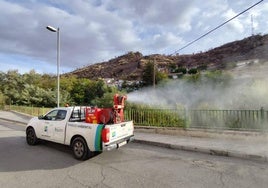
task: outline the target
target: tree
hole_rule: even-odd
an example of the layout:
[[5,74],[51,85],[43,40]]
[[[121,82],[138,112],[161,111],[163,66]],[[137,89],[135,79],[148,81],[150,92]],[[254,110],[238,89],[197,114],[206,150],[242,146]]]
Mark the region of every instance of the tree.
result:
[[90,80],[83,78],[81,79],[77,79],[74,84],[72,91],[69,93],[71,93],[71,97],[75,104],[86,105],[92,104],[92,101],[97,98],[101,98],[104,94],[106,92],[104,86],[104,82],[101,80],[93,81],[95,80]]
[[97,106],[100,107],[112,107],[113,105],[113,98],[115,94],[125,95],[124,94],[126,93],[122,92],[119,92],[117,88],[115,87],[108,87],[109,91],[105,90],[107,91],[104,93],[102,97],[98,97],[92,101],[92,104]]
[[39,91],[40,93],[39,89],[41,89],[33,85],[27,84],[26,85],[25,83],[24,88],[21,93],[20,100],[19,98],[18,104],[27,105],[27,106],[30,105],[36,104],[40,103],[42,99],[41,100],[38,96]]
[[0,71],[0,90],[3,94],[6,77],[6,74],[4,72]]
[[37,83],[38,86],[46,90],[47,89],[55,89],[56,87],[56,76],[54,75],[47,74],[43,74],[41,77],[41,79],[39,83]]
[[171,73],[175,73],[177,70],[177,65],[174,63],[170,63],[168,66]]
[[18,104],[21,105],[32,106],[47,107],[51,107],[56,106],[56,96],[55,92],[50,89],[46,90],[35,85],[25,84],[24,89],[21,93],[20,100],[19,98]]
[[159,72],[154,64],[154,62],[153,61],[149,61],[145,66],[143,73],[142,80],[144,84],[144,86],[148,86],[153,85],[153,84],[155,80],[155,84],[157,84],[162,80],[167,78],[167,75],[164,73]]
[[154,73],[154,63],[151,61],[149,61],[145,66],[142,77],[143,82],[145,86],[148,86],[153,85]]
[[4,107],[6,98],[2,92],[0,90],[0,109],[4,109],[2,108]]
[[84,78],[80,79],[77,79],[74,83],[74,85],[71,91],[71,97],[75,104],[78,105],[85,105],[85,98],[88,96],[85,96],[85,91],[89,84],[89,80]]
[[19,101],[20,95],[24,87],[24,83],[22,78],[20,74],[19,75],[18,70],[11,70],[9,71],[8,71],[4,79],[5,80],[2,80],[3,85],[2,87],[4,95],[7,96],[8,103],[15,104]]
[[181,73],[186,74],[187,73],[187,69],[184,67],[179,67],[177,70],[178,73]]
[[98,80],[96,81],[90,81],[87,88],[86,87],[85,93],[86,97],[85,98],[85,102],[88,103],[92,103],[90,102],[96,98],[100,98],[104,95],[105,91],[104,86],[104,82],[102,80]]
[[[39,96],[42,98],[42,102],[38,105],[40,106],[47,107],[55,107],[56,105],[56,92],[51,89],[44,89],[42,88]],[[36,106],[35,104],[34,106]]]
[[61,76],[60,81],[60,89],[63,91],[71,92],[73,89],[76,82],[77,84],[78,78],[75,76]]
[[191,68],[188,72],[188,74],[197,74],[198,72],[197,68]]
[[22,78],[25,83],[32,85],[37,85],[41,82],[42,78],[42,75],[38,73],[35,72],[35,70],[30,70],[29,73],[26,73],[22,75]]

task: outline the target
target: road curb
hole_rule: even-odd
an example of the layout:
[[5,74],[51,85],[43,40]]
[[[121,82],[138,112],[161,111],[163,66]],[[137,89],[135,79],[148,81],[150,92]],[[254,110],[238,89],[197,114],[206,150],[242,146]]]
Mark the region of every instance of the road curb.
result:
[[186,136],[203,138],[227,138],[225,139],[232,138],[238,138],[236,139],[246,138],[263,139],[267,140],[268,138],[268,132],[250,131],[227,130],[217,130],[205,129],[189,128],[167,127],[157,127],[135,126],[135,130],[136,132],[149,133],[158,134],[171,135],[178,136],[178,135],[182,136]]
[[24,113],[12,110],[9,111],[14,114],[15,114],[24,118],[29,118],[30,119],[34,117],[34,116]]
[[9,119],[0,117],[1,120],[12,122],[22,124],[25,126],[28,124],[25,122],[14,120]]
[[206,148],[202,147],[184,146],[186,145],[173,144],[158,142],[145,140],[135,139],[134,140],[133,142],[143,144],[161,147],[170,149],[181,150],[185,151],[196,152],[212,155],[221,156],[238,158],[243,159],[251,160],[261,162],[268,162],[268,158],[266,156],[260,155],[256,155],[239,152],[235,151],[225,150]]

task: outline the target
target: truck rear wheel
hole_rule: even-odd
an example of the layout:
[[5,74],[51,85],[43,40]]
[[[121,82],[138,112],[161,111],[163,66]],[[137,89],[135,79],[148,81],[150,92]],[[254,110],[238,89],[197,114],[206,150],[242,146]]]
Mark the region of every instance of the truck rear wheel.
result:
[[72,147],[73,153],[75,158],[79,160],[85,160],[89,158],[90,157],[90,153],[91,153],[89,150],[87,145],[84,139],[80,137],[78,137],[74,139],[72,143]]

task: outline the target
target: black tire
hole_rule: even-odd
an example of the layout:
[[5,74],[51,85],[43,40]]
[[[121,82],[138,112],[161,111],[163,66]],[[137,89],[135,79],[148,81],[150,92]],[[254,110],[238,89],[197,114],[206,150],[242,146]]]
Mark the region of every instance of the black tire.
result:
[[35,132],[33,128],[28,128],[26,132],[26,140],[29,145],[36,145],[38,141],[38,137],[37,139]]
[[84,139],[80,137],[78,137],[74,139],[72,143],[72,148],[74,157],[79,160],[84,160],[88,159],[91,155],[91,152],[90,152],[86,143]]

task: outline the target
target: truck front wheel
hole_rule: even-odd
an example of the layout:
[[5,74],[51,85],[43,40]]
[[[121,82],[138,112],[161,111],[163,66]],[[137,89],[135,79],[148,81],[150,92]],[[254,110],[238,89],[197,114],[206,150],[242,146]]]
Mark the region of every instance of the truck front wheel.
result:
[[79,160],[85,160],[89,158],[89,154],[90,152],[86,143],[83,138],[79,137],[78,137],[74,139],[72,143],[72,146],[74,157]]
[[26,132],[26,140],[29,145],[36,145],[38,141],[38,137],[37,139],[35,132],[33,128],[28,128]]

